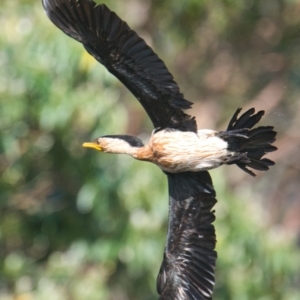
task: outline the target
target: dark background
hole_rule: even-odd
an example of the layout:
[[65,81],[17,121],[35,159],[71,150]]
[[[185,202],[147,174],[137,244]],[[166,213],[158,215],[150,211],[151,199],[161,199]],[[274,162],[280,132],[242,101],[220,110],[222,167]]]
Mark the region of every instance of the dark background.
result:
[[[101,135],[126,133],[136,135],[147,141],[152,130],[151,123],[140,105],[123,85],[85,53],[81,45],[67,37],[49,21],[39,0],[2,0],[0,14],[0,298],[6,300],[58,300],[107,299],[111,300],[156,299],[155,282],[162,258],[166,232],[168,200],[166,178],[156,166],[136,161],[129,157],[103,154],[80,147],[84,141],[90,141]],[[214,299],[258,300],[300,300],[300,255],[299,251],[300,213],[300,0],[187,0],[183,1],[159,0],[104,1],[111,8],[146,40],[166,63],[187,98],[195,103],[190,113],[196,116],[199,128],[224,129],[237,107],[262,109],[267,112],[261,124],[275,126],[278,133],[278,151],[267,156],[277,162],[268,173],[261,172],[254,179],[234,166],[225,166],[211,172],[217,193],[216,220],[218,258]]]

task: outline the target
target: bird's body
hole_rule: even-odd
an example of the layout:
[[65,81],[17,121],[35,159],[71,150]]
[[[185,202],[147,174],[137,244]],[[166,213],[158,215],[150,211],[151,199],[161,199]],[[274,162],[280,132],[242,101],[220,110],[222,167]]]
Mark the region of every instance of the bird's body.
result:
[[210,130],[198,130],[197,133],[191,132],[185,132],[174,129],[166,129],[153,134],[148,145],[151,149],[153,157],[153,161],[152,162],[159,166],[162,170],[172,173],[176,173],[189,171],[196,172],[207,170],[220,166],[225,161],[227,156],[231,154],[227,149],[228,143],[217,136],[217,132]]
[[152,162],[166,172],[175,173],[190,171],[197,172],[215,168],[226,162],[228,158],[233,156],[234,152],[228,150],[228,142],[217,136],[218,132],[211,130],[199,130],[195,133],[189,131],[185,132],[174,129],[163,129],[165,130],[154,131],[152,134],[148,144],[138,147],[133,147],[125,141],[121,139],[103,137],[98,139],[98,142],[101,146],[103,152],[123,154],[127,154],[139,160]]
[[213,208],[216,202],[214,188],[207,170],[226,164],[235,164],[250,175],[254,175],[251,169],[267,171],[274,163],[270,160],[262,157],[267,153],[277,149],[272,144],[275,140],[276,133],[271,126],[253,128],[260,120],[265,112],[251,109],[239,116],[241,109],[236,111],[225,131],[198,130],[195,118],[182,111],[190,108],[192,103],[185,99],[173,77],[163,62],[144,41],[123,21],[103,4],[97,5],[91,0],[42,0],[44,8],[52,22],[68,35],[81,43],[90,54],[122,82],[136,97],[146,111],[155,128],[148,143],[145,145],[136,137],[125,135],[102,136],[92,143],[85,143],[84,146],[105,152],[118,154],[122,153],[130,155],[138,160],[149,161],[159,166],[167,175],[169,187],[169,218],[168,231],[163,260],[157,280],[157,289],[161,300],[207,300],[212,298],[214,282],[214,272],[217,255],[214,249],[216,242],[215,230],[212,224],[215,218]]

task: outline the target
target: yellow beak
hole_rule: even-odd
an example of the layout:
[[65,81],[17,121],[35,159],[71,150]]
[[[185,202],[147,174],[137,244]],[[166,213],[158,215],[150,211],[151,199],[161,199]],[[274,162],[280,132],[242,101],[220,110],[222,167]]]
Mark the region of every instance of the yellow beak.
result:
[[99,151],[103,151],[103,150],[97,143],[93,142],[84,142],[82,146],[87,148],[91,148]]

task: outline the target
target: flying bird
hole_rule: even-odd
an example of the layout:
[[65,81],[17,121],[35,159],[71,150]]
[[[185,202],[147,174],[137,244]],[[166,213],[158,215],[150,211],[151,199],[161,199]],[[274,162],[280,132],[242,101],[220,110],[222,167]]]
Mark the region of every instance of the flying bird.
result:
[[125,135],[108,135],[100,137],[93,142],[84,143],[83,146],[109,153],[127,154],[139,160],[151,162],[157,165],[167,176],[169,188],[169,219],[167,237],[162,263],[157,280],[157,290],[161,299],[179,300],[192,299],[211,299],[215,280],[214,272],[217,256],[215,249],[216,239],[213,223],[215,218],[213,208],[216,202],[215,193],[208,170],[215,168],[224,164],[235,164],[250,175],[255,176],[253,170],[267,171],[275,162],[263,157],[266,153],[277,150],[272,144],[275,140],[276,133],[271,126],[262,126],[252,129],[264,115],[264,111],[255,112],[253,108],[239,116],[241,109],[237,109],[225,131],[198,130],[195,118],[187,114],[183,110],[190,108],[192,103],[185,99],[173,77],[163,62],[137,33],[130,29],[129,26],[103,4],[99,5],[90,0],[42,0],[45,11],[52,22],[66,34],[81,43],[88,52],[114,75],[134,94],[149,116],[154,126],[150,141],[145,145],[137,137]]

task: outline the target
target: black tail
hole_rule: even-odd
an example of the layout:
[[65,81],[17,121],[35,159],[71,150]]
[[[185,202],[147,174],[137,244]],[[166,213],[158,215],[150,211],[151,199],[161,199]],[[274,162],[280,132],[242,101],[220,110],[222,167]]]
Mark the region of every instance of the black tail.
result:
[[251,128],[258,123],[264,114],[264,111],[260,111],[255,114],[255,109],[253,108],[247,111],[238,118],[241,108],[238,108],[228,125],[227,131],[220,132],[218,135],[229,143],[228,150],[229,150],[237,153],[228,159],[225,164],[235,164],[250,175],[255,176],[255,174],[250,170],[247,167],[262,171],[267,171],[269,167],[275,164],[274,162],[266,158],[261,158],[267,153],[277,150],[276,146],[270,145],[276,140],[275,138],[277,133],[274,131],[272,126],[261,126],[251,130]]

